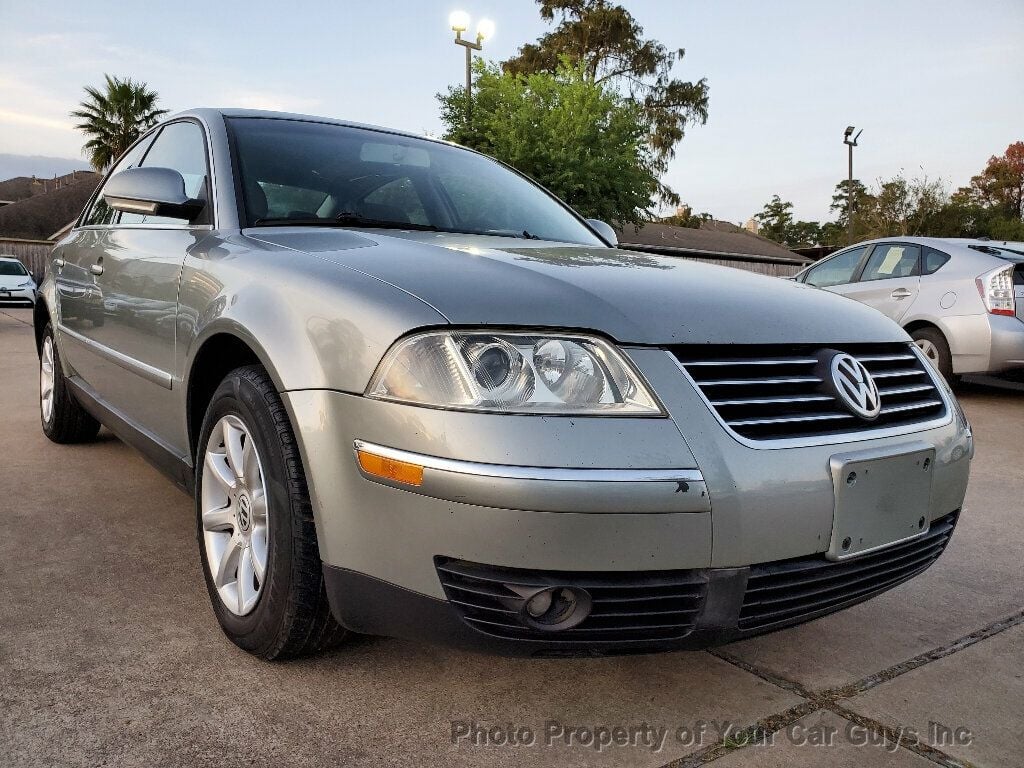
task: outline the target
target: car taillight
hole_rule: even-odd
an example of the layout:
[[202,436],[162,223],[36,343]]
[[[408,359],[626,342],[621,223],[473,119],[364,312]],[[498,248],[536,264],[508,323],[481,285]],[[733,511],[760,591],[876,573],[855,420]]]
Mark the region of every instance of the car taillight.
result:
[[995,269],[976,278],[976,285],[989,314],[1015,316],[1016,312],[1013,279],[1014,265],[1010,265]]

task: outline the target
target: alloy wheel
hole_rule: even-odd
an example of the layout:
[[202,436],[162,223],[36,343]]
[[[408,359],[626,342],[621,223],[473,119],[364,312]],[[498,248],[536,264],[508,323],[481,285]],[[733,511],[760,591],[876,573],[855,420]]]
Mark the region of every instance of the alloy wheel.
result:
[[206,558],[215,587],[225,607],[235,615],[242,616],[251,612],[256,606],[266,579],[269,549],[268,504],[264,474],[258,452],[249,430],[241,419],[234,415],[226,415],[215,424],[207,443],[201,493],[201,522]]
[[915,344],[921,351],[935,369],[939,371],[940,360],[940,356],[938,348],[932,341],[923,338],[915,340]]
[[40,398],[42,419],[45,424],[49,423],[52,417],[54,408],[54,351],[52,337],[48,335],[43,340],[40,368]]

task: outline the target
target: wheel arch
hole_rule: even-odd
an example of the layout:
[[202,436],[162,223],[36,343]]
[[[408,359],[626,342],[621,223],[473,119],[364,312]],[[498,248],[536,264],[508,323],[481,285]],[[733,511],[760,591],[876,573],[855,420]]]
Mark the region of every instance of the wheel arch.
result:
[[41,356],[43,332],[47,324],[52,321],[52,317],[49,308],[44,300],[40,296],[37,300],[33,308],[33,318],[34,336],[37,354]]
[[191,358],[185,383],[185,403],[188,444],[191,457],[195,459],[197,452],[197,443],[206,411],[216,389],[230,371],[245,365],[258,365],[266,371],[278,392],[282,391],[281,380],[265,352],[258,343],[233,329],[221,329],[208,334],[197,344]]
[[912,335],[915,331],[927,328],[939,332],[948,343],[948,335],[944,329],[934,322],[922,319],[916,319],[902,326],[908,335]]

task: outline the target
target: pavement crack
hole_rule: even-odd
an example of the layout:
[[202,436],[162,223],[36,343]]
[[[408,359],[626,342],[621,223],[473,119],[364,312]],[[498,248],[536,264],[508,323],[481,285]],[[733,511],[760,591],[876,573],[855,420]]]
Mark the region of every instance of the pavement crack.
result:
[[1024,623],[1024,609],[1012,615],[993,622],[944,646],[933,649],[848,685],[823,691],[819,695],[833,701],[840,699],[851,698],[908,672],[951,655],[1009,629]]
[[733,731],[724,738],[695,752],[667,763],[661,768],[698,768],[737,750],[759,745],[770,744],[772,735],[796,722],[807,715],[821,708],[815,701],[805,701],[782,712],[766,716],[755,723],[743,729]]
[[0,310],[0,314],[2,314],[7,317],[17,322],[32,328],[32,323],[26,321],[7,312]]
[[958,760],[939,749],[924,742],[916,735],[909,738],[902,727],[892,728],[874,719],[860,714],[834,702],[824,706],[824,708],[862,728],[869,729],[883,736],[889,742],[947,768],[974,768],[974,764]]

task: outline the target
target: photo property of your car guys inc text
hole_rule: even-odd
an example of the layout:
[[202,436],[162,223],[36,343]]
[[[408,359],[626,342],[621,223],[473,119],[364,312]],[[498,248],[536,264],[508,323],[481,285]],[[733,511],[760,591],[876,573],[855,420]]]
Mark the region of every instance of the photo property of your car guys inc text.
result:
[[119,0],[0,3],[0,579],[0,767],[359,766],[730,768],[785,766],[1019,768],[1024,688],[1024,102],[1024,5],[995,0],[969,10],[948,0],[840,4],[616,0],[487,0],[136,5]]

